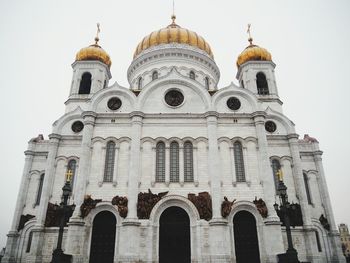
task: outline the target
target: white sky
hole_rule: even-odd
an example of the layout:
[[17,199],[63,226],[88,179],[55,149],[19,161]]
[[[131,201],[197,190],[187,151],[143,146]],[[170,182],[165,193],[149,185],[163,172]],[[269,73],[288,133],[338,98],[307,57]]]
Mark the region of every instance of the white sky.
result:
[[[317,138],[324,153],[323,161],[336,221],[350,224],[349,194],[350,178],[347,154],[350,149],[350,87],[349,83],[350,41],[350,2],[346,0],[327,1],[323,0],[263,0],[216,0],[176,0],[177,23],[202,35],[212,47],[216,61],[221,71],[220,88],[227,86],[231,81],[235,82],[236,69],[235,62],[238,55],[248,45],[246,30],[247,23],[251,23],[254,42],[270,51],[276,64],[276,77],[280,97],[284,104],[284,112],[296,125],[296,129],[301,137],[306,133]],[[5,246],[7,232],[9,231],[21,178],[27,141],[41,133],[47,138],[51,131],[51,124],[64,113],[64,102],[68,96],[72,74],[71,65],[78,50],[92,43],[96,30],[96,21],[101,23],[100,43],[112,58],[112,84],[116,81],[121,85],[128,86],[126,75],[135,48],[145,35],[169,24],[172,7],[172,0],[132,0],[124,1],[101,0],[97,1],[85,0],[44,0],[40,1],[0,0],[0,81],[1,101],[0,105],[1,123],[0,135],[2,139],[0,150],[1,177],[0,192],[0,248]]]

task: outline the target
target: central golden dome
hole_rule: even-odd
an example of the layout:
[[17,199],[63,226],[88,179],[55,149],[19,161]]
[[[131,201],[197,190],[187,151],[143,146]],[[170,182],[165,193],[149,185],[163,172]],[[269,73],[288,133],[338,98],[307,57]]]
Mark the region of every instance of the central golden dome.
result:
[[143,38],[143,39],[138,45],[136,49],[134,54],[134,58],[140,54],[143,51],[153,46],[164,44],[174,43],[185,44],[196,47],[204,51],[213,59],[213,54],[211,49],[208,43],[204,39],[204,38],[200,36],[196,33],[187,29],[181,27],[174,22],[176,18],[173,14],[172,18],[173,22],[168,26],[159,30],[153,32],[147,36]]

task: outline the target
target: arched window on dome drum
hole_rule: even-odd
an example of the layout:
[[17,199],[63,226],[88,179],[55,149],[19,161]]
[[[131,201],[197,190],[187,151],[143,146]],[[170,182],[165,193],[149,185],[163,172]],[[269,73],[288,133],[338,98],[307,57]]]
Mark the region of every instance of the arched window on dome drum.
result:
[[115,157],[115,144],[113,141],[109,141],[107,144],[106,151],[105,162],[104,175],[103,182],[112,182],[113,180],[114,163]]
[[312,204],[310,190],[309,186],[309,182],[308,177],[306,173],[303,173],[303,177],[305,186],[306,193],[308,204]]
[[195,73],[192,71],[190,71],[189,76],[191,79],[195,80]]
[[158,72],[156,71],[155,70],[152,74],[152,80],[154,80],[158,79]]
[[191,142],[187,141],[184,144],[184,181],[187,182],[192,182],[194,181],[193,170],[193,146]]
[[171,142],[170,147],[170,182],[179,182],[179,144],[176,142]]
[[77,163],[76,160],[71,160],[68,162],[67,169],[67,174],[70,171],[72,174],[70,184],[73,190],[74,180],[75,180],[76,166]]
[[242,144],[238,141],[236,141],[233,146],[234,154],[235,169],[236,175],[236,181],[239,182],[244,182],[246,181],[245,176],[244,160],[243,155]]
[[155,181],[158,182],[165,182],[165,146],[164,142],[158,142],[156,146],[156,176]]
[[142,89],[143,81],[142,77],[139,77],[138,82],[138,88],[139,90]]
[[278,175],[277,174],[278,172],[281,168],[280,162],[278,160],[274,159],[271,162],[271,163],[273,174],[274,181],[275,185],[276,192],[277,194],[277,189],[279,181]]
[[79,94],[90,94],[91,86],[92,75],[88,72],[86,72],[82,75],[79,88]]
[[209,89],[210,83],[209,81],[209,78],[207,77],[205,77],[205,85],[206,89],[210,90]]
[[257,90],[259,95],[269,95],[269,92],[267,80],[265,74],[261,72],[259,72],[258,74],[257,72],[256,78]]
[[37,193],[36,198],[35,205],[39,205],[40,203],[40,202],[42,191],[44,179],[45,174],[41,174],[39,180]]

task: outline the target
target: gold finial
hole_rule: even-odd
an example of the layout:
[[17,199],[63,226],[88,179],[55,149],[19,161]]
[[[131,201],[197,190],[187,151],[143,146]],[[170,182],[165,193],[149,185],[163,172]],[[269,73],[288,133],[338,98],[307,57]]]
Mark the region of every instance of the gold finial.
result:
[[171,18],[172,20],[172,24],[175,24],[176,15],[175,14],[175,0],[173,0],[173,10]]
[[71,182],[71,181],[73,174],[72,170],[68,170],[66,173],[66,180],[67,182]]
[[99,37],[100,29],[100,25],[101,24],[97,23],[97,31],[95,39],[95,45],[98,45]]
[[283,173],[281,169],[280,169],[276,172],[277,178],[278,176],[279,181],[283,181]]
[[251,36],[251,24],[248,24],[248,27],[247,32],[249,37],[248,40],[250,43],[250,45],[252,45],[253,39]]

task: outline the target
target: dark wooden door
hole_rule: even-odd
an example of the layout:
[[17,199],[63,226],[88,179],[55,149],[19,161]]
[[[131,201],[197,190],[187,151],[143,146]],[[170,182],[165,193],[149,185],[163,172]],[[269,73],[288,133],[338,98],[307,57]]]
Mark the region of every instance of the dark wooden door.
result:
[[236,263],[260,263],[259,245],[257,235],[256,222],[254,216],[250,213],[246,211],[240,211],[235,215],[233,220],[234,226],[235,254],[236,252]]
[[178,207],[170,207],[165,210],[162,214],[160,218],[159,243],[159,263],[190,263],[191,261],[190,231],[190,221],[188,216],[186,212],[182,209]]
[[114,261],[115,240],[116,228],[116,220],[115,215],[108,211],[103,211],[98,213],[94,219],[93,224],[91,241],[90,256],[90,263],[113,263]]

